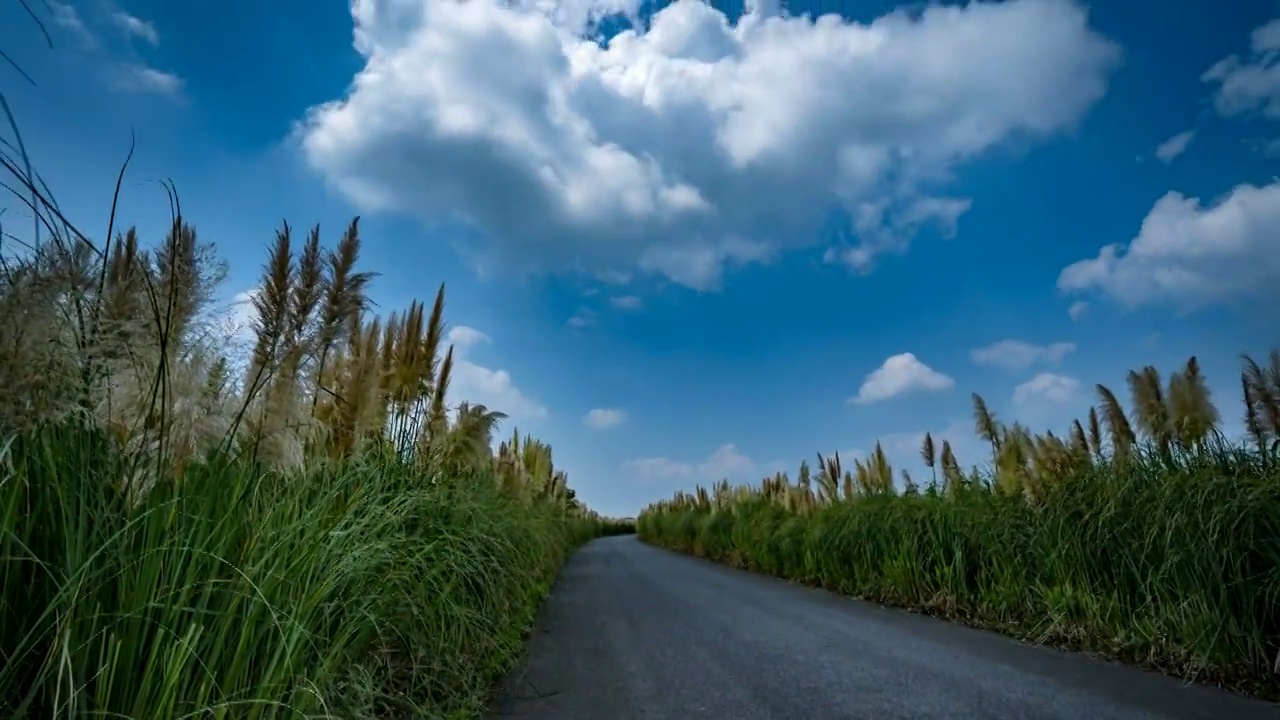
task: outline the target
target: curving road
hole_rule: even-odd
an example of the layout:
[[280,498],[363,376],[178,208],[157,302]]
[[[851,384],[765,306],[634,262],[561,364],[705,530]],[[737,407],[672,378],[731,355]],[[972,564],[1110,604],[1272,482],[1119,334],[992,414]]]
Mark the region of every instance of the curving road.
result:
[[540,720],[1084,720],[1280,720],[1280,705],[1246,699],[1207,687],[1186,686],[1175,679],[1074,654],[1024,644],[1005,637],[870,604],[660,550],[627,536],[595,540],[572,556],[544,608],[530,645],[527,663],[504,682],[489,717]]

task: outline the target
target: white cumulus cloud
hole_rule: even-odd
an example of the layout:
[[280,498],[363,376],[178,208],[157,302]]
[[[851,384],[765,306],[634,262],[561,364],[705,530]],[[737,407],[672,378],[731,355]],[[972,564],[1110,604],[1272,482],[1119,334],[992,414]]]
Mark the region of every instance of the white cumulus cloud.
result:
[[625,412],[619,409],[603,408],[596,408],[591,410],[584,416],[583,421],[585,425],[594,429],[606,429],[617,426],[625,420],[626,416]]
[[881,401],[897,396],[916,391],[936,391],[949,390],[955,386],[954,379],[929,367],[909,351],[888,357],[880,367],[867,375],[858,391],[857,395],[849,399],[849,403],[863,405]]
[[1079,397],[1082,387],[1080,381],[1075,378],[1063,375],[1046,372],[1042,372],[1025,382],[1016,386],[1013,395],[1013,403],[1017,406],[1023,406],[1039,401],[1045,401],[1053,403],[1062,403],[1069,402]]
[[1280,19],[1274,19],[1255,29],[1251,34],[1250,51],[1247,57],[1232,55],[1216,63],[1202,75],[1202,80],[1215,86],[1213,101],[1218,114],[1229,117],[1259,110],[1268,119],[1280,119],[1280,52]]
[[501,369],[493,369],[476,363],[471,356],[476,347],[490,343],[490,337],[483,332],[467,326],[453,326],[447,334],[446,339],[454,348],[454,361],[448,395],[452,402],[463,401],[482,404],[491,409],[501,411],[514,419],[533,420],[544,418],[549,414],[546,407],[528,395],[515,384],[509,372]]
[[977,365],[995,367],[1013,371],[1023,370],[1037,363],[1049,363],[1058,362],[1069,353],[1077,349],[1076,343],[1067,342],[1055,342],[1044,346],[1013,339],[1005,339],[984,347],[974,349],[970,353],[971,360]]
[[1075,0],[1021,0],[894,11],[868,24],[783,17],[758,10],[734,24],[703,2],[680,0],[653,15],[648,31],[625,31],[603,46],[589,35],[593,20],[609,14],[635,14],[639,0],[354,0],[355,45],[365,61],[346,96],[310,110],[297,135],[308,163],[362,208],[416,214],[429,224],[459,222],[477,231],[467,250],[476,264],[520,269],[581,270],[595,275],[644,271],[702,291],[718,288],[727,267],[768,261],[783,250],[825,242],[820,233],[835,205],[851,219],[827,257],[864,271],[884,252],[901,250],[922,227],[950,234],[972,199],[946,196],[946,184],[959,166],[1013,138],[1042,139],[1072,129],[1103,94],[1120,49],[1089,26],[1086,9]]
[[1261,187],[1247,184],[1237,186],[1223,198],[1206,206],[1199,200],[1171,191],[1157,201],[1148,213],[1136,237],[1127,244],[1105,245],[1095,258],[1081,260],[1060,271],[1057,286],[1063,292],[1100,291],[1127,308],[1149,305],[1169,305],[1186,312],[1209,305],[1256,301],[1274,296],[1280,285],[1280,180]]
[[457,354],[464,353],[474,347],[491,342],[491,338],[484,332],[468,326],[452,326],[446,334],[446,342],[454,347]]

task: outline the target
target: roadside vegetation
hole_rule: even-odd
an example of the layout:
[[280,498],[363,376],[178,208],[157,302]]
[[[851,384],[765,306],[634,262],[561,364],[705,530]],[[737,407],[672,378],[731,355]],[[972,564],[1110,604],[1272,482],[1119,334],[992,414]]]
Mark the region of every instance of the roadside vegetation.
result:
[[14,215],[7,216],[0,253],[0,562],[0,716],[8,718],[462,718],[480,714],[492,684],[518,654],[539,602],[571,549],[592,537],[634,529],[591,513],[576,499],[548,444],[516,432],[494,446],[498,410],[448,400],[454,357],[445,339],[444,290],[391,315],[376,315],[366,293],[375,276],[359,267],[361,236],[356,220],[328,248],[318,228],[299,237],[286,224],[271,243],[243,336],[227,325],[213,302],[226,264],[177,212],[169,234],[149,248],[132,228],[98,245],[69,226],[20,166],[9,164],[33,239],[17,240]]
[[870,456],[846,467],[838,455],[801,464],[794,479],[783,472],[750,487],[732,487],[724,481],[650,505],[636,520],[641,539],[660,546],[856,596],[1003,631],[1029,640],[1089,651],[1273,698],[1280,697],[1280,353],[1272,352],[1266,364],[1244,357],[1241,385],[1248,443],[1232,445],[1215,429],[1221,420],[1194,357],[1164,381],[1154,366],[1128,373],[1129,413],[1111,389],[1097,385],[1097,407],[1061,437],[998,421],[978,394],[972,397],[976,430],[992,449],[985,469],[961,470],[948,442],[925,434],[920,452],[930,475],[921,482],[895,473],[878,442]]

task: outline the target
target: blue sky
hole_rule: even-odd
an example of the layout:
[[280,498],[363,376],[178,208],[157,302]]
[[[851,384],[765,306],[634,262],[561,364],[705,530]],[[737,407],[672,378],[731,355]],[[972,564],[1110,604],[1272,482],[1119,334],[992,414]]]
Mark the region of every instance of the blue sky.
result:
[[[1002,418],[1058,429],[1087,410],[1096,381],[1121,390],[1125,371],[1149,362],[1169,371],[1196,353],[1218,394],[1228,430],[1239,429],[1238,355],[1280,345],[1280,222],[1280,28],[1277,2],[1201,0],[1080,4],[1067,0],[1023,0],[944,8],[879,1],[812,4],[845,17],[781,18],[770,3],[729,20],[702,6],[681,3],[655,14],[629,0],[443,3],[433,0],[243,3],[141,0],[49,1],[50,50],[15,2],[0,8],[0,47],[37,81],[32,87],[7,67],[2,85],[34,158],[68,214],[89,232],[105,232],[113,178],[135,132],[137,151],[124,185],[123,220],[156,239],[169,218],[161,178],[176,183],[186,215],[232,264],[224,299],[253,288],[266,245],[283,218],[334,239],[352,215],[362,215],[368,268],[381,272],[373,296],[391,310],[448,283],[449,319],[463,353],[455,394],[510,412],[514,424],[549,440],[582,498],[606,514],[632,514],[651,501],[723,476],[747,482],[821,452],[864,453],[879,438],[899,465],[916,470],[915,448],[926,429],[951,440],[963,464],[983,459],[970,427],[969,392],[979,391]],[[618,34],[629,14],[649,29]]]

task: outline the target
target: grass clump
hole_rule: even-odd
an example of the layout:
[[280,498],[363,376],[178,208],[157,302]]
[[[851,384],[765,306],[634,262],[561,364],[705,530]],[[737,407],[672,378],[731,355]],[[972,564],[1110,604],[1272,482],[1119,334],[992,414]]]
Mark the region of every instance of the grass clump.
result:
[[974,395],[975,429],[992,447],[990,470],[962,472],[947,442],[925,435],[920,452],[932,475],[922,488],[904,471],[899,485],[879,443],[870,457],[844,469],[839,456],[817,458],[816,472],[803,462],[794,481],[782,472],[753,487],[732,487],[725,481],[651,505],[637,518],[640,538],[654,544],[872,600],[937,614],[1042,642],[1086,650],[1272,698],[1280,697],[1280,352],[1265,367],[1246,357],[1242,380],[1250,445],[1230,446],[1214,428],[1219,418],[1193,358],[1164,384],[1155,368],[1130,373],[1131,417],[1108,387],[1098,385],[1099,406],[1061,438],[999,423],[979,396]]
[[240,347],[211,303],[226,266],[179,214],[160,246],[147,250],[134,230],[122,231],[101,248],[65,223],[49,204],[30,203],[39,216],[35,241],[0,253],[0,475],[0,716],[18,718],[473,717],[481,711],[492,683],[516,656],[536,609],[569,551],[594,536],[631,530],[584,509],[553,460],[550,445],[518,433],[493,447],[501,412],[446,400],[454,357],[445,340],[443,285],[430,306],[414,301],[405,311],[377,317],[365,292],[375,276],[359,269],[360,225],[353,220],[330,251],[315,228],[298,244],[287,224],[277,233],[252,302],[252,324]]

